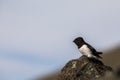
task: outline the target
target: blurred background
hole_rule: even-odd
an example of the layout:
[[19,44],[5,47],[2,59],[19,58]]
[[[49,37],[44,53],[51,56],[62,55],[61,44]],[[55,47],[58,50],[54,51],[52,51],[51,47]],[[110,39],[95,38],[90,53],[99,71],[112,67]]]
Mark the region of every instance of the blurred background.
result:
[[[0,80],[29,80],[34,78],[41,77],[52,72],[57,71],[63,67],[66,63],[67,62],[72,59],[79,58],[81,55],[78,50],[76,46],[72,41],[77,37],[81,36],[82,37],[89,43],[99,51],[104,51],[105,55],[104,60],[105,64],[109,65],[113,67],[117,66],[120,56],[120,36],[119,38],[120,30],[120,1],[118,0],[0,0]],[[116,56],[115,58],[113,57]]]

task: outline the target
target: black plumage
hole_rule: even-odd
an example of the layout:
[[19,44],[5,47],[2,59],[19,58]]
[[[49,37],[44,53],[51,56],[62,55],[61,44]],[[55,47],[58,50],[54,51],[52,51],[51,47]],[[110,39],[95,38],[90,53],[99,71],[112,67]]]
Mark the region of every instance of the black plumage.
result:
[[[89,49],[90,50],[92,55],[98,58],[103,58],[99,55],[103,53],[101,52],[99,52],[94,49],[90,44],[86,43],[82,37],[79,37],[77,38],[73,41],[77,46],[79,50],[83,45],[86,45]],[[89,53],[85,53],[83,54],[87,54]]]

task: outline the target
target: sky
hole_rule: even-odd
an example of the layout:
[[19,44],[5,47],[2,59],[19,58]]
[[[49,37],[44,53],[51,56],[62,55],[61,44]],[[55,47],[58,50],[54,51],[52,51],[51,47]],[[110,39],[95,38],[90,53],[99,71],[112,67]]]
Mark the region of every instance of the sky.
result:
[[120,30],[120,1],[118,0],[0,0],[0,80],[27,80],[50,73],[54,71],[56,71],[62,68],[68,61],[72,59],[79,58],[81,55],[78,50],[76,46],[73,42],[75,38],[80,36],[84,38],[86,42],[90,43],[90,44],[98,50],[103,51],[112,47],[113,46],[118,45],[120,42],[120,36],[119,38]]

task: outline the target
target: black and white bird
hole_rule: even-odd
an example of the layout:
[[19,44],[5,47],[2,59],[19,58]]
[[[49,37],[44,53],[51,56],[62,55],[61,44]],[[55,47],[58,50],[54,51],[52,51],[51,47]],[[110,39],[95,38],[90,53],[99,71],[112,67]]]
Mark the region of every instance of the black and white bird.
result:
[[85,42],[83,38],[81,37],[76,38],[73,42],[77,45],[77,46],[80,52],[81,53],[89,58],[93,58],[98,59],[103,58],[99,55],[103,53],[101,52],[97,52],[92,46]]

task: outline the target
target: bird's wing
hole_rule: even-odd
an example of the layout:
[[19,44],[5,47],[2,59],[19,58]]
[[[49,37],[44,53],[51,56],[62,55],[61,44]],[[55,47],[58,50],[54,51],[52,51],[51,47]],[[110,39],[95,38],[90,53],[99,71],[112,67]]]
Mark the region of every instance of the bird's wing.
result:
[[85,43],[93,53],[97,52],[92,46],[87,43]]
[[[92,52],[93,55],[97,57],[101,58],[103,57],[99,56],[99,52],[96,51],[92,46],[87,43],[86,44]],[[102,54],[101,51],[100,54]]]

